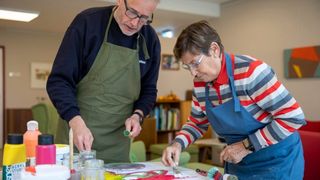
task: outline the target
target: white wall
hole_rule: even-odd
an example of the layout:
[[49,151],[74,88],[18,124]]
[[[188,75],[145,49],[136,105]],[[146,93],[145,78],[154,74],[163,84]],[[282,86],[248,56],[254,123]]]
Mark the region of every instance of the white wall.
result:
[[[284,76],[284,66],[283,53],[284,49],[307,46],[320,45],[320,0],[267,0],[238,0],[222,6],[221,17],[211,20],[210,23],[216,28],[222,39],[226,51],[237,54],[247,54],[258,58],[264,61],[273,67],[279,79],[297,100],[304,110],[307,119],[314,120],[320,120],[319,106],[320,98],[319,90],[320,88],[320,78],[298,79],[286,79]],[[183,70],[174,72],[160,71],[159,86],[159,95],[164,95],[168,93],[172,90],[183,99],[185,90],[192,86],[191,80],[191,76]],[[161,39],[164,54],[165,53],[171,52],[176,39],[171,40]]]
[[[182,68],[181,67],[181,62],[180,64],[180,68],[178,71],[174,70],[164,70],[160,68],[158,84],[158,96],[163,96],[169,94],[171,91],[177,95],[180,99],[184,100],[185,98],[185,94],[186,90],[191,89],[192,89],[193,84],[192,79],[193,79],[190,73],[186,70]],[[169,39],[165,38],[160,38],[161,45],[162,49],[162,54],[172,54],[173,56],[173,49],[176,39],[176,38]]]
[[284,49],[308,46],[320,45],[320,1],[318,0],[262,0],[239,0],[227,5],[222,8],[222,14],[221,18],[211,21],[221,36],[223,43],[227,51],[234,53],[247,54],[259,58],[272,66],[277,74],[279,79],[297,100],[303,109],[307,118],[313,120],[320,120],[319,106],[320,98],[319,90],[320,88],[320,78],[298,79],[286,79],[284,76],[284,60],[283,55]]
[[[320,45],[320,0],[270,0],[266,1],[260,0],[238,0],[228,5],[223,6],[221,18],[210,21],[216,28],[221,35],[222,39],[227,51],[235,53],[249,54],[262,59],[272,66],[277,73],[279,78],[303,107],[307,118],[320,120],[318,105],[320,101],[319,88],[320,90],[320,79],[303,79],[299,80],[293,79],[288,80],[284,78],[283,67],[283,50],[289,48],[314,45]],[[37,102],[37,97],[47,97],[45,89],[32,89],[30,86],[30,62],[52,62],[55,56],[63,35],[64,34],[51,34],[40,32],[30,32],[16,31],[0,28],[0,45],[4,45],[6,49],[6,108],[26,108],[30,107]],[[188,72],[180,68],[179,71],[160,70],[160,75],[158,85],[159,91],[158,95],[165,95],[172,91],[178,95],[181,99],[185,99],[185,91],[192,88],[192,77]],[[162,53],[171,54],[176,39],[160,39],[162,44]],[[8,72],[19,72],[21,76],[15,77],[8,77]]]
[[[5,108],[28,108],[38,102],[39,97],[44,97],[48,99],[45,89],[32,89],[30,84],[30,80],[31,74],[30,75],[31,62],[53,62],[55,56],[63,35],[52,34],[39,32],[31,32],[12,30],[0,29],[0,44],[5,46],[6,53],[5,66],[5,85],[6,97]],[[16,76],[9,77],[9,72],[13,72]]]

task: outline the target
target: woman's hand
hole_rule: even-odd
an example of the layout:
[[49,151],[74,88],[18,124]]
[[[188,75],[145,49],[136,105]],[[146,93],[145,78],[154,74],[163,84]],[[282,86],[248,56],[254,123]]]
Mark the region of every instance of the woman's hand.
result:
[[236,143],[232,144],[225,147],[220,154],[220,160],[223,164],[223,161],[236,164],[240,162],[244,157],[253,152],[251,151],[246,149],[241,141]]
[[176,142],[166,148],[163,152],[162,157],[162,163],[166,166],[170,166],[174,167],[178,165],[180,154],[182,149],[180,144]]

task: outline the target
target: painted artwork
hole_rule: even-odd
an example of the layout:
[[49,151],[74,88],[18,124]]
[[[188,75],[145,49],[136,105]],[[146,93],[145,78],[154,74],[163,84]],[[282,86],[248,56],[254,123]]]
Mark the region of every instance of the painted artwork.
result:
[[37,63],[33,62],[35,63],[31,63],[31,88],[44,88],[46,87],[46,83],[49,75],[51,71],[52,63]]
[[180,65],[179,64],[179,63],[175,58],[173,55],[167,54],[163,54],[162,57],[162,61],[161,66],[163,70],[179,70]]
[[176,170],[173,170],[173,168],[164,166],[161,162],[141,162],[137,163],[112,163],[104,165],[106,173],[107,179],[113,179],[117,178],[125,180],[152,180],[156,179],[167,180],[179,179],[184,180],[202,180],[207,179],[206,174],[205,176],[199,173],[194,170],[181,167],[176,167]]
[[288,49],[284,51],[284,57],[285,65],[284,63],[285,73],[285,77],[290,78],[309,78],[320,77],[320,46],[312,46],[308,47],[304,47],[298,48]]

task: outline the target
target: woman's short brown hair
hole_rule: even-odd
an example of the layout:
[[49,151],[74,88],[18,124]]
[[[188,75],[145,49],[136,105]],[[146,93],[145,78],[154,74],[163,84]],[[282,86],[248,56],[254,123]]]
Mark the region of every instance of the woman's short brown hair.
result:
[[222,53],[224,48],[218,33],[217,32],[214,28],[210,26],[208,22],[203,20],[192,24],[185,28],[180,34],[174,47],[174,55],[178,61],[179,60],[180,60],[183,54],[187,52],[189,52],[194,55],[202,53],[209,55],[209,49],[211,45],[212,42],[216,42],[219,45],[220,49],[220,54]]

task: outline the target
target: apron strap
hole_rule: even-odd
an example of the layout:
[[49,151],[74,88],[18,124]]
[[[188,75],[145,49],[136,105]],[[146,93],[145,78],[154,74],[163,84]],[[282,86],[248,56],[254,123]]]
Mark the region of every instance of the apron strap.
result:
[[108,37],[108,33],[110,26],[110,25],[112,21],[115,10],[119,7],[117,6],[115,6],[112,10],[112,12],[108,21],[108,22],[105,34],[104,41],[105,42],[107,42]]
[[[142,47],[144,55],[145,60],[151,59],[150,58],[149,53],[148,52],[146,43],[145,38],[140,32],[138,37],[141,37],[142,41]],[[139,42],[140,42],[138,38],[138,45],[139,47]]]
[[232,62],[229,54],[225,53],[226,64],[228,77],[229,81],[229,83],[233,97],[234,103],[235,112],[239,112],[240,110],[240,103],[238,98],[236,94],[236,91],[234,83],[234,79],[232,67]]
[[206,103],[206,107],[213,108],[214,106],[210,100],[209,97],[209,90],[210,84],[208,81],[205,86],[205,91]]

